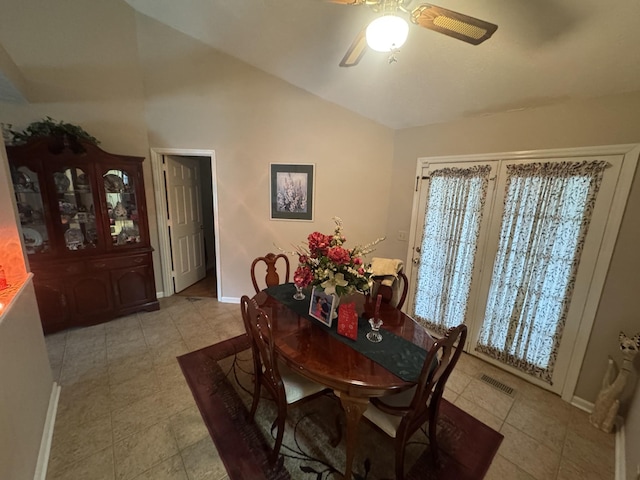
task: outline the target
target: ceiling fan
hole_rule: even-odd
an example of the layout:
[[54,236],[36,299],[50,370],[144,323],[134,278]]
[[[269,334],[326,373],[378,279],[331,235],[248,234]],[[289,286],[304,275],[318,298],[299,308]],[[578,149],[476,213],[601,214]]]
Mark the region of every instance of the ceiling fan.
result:
[[326,0],[332,3],[354,6],[359,5],[367,5],[381,15],[358,34],[340,63],[340,67],[348,67],[357,65],[366,51],[368,46],[378,51],[391,52],[389,62],[395,62],[395,54],[407,38],[409,25],[398,13],[407,14],[413,24],[441,33],[474,45],[478,45],[492,36],[497,29],[497,25],[434,5],[426,3],[421,4],[414,8],[409,8],[410,0]]

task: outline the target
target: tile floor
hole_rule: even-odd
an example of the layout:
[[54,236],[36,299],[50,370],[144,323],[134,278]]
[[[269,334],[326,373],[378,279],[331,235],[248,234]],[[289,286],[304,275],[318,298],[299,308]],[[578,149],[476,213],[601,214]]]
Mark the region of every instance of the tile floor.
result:
[[[46,341],[55,380],[62,386],[47,476],[47,480],[223,480],[229,478],[203,423],[175,357],[242,333],[243,327],[238,305],[220,303],[212,297],[191,301],[186,297],[175,295],[160,301],[162,307],[158,312],[136,314],[96,326],[74,329],[46,336]],[[502,433],[505,438],[485,479],[490,480],[560,479],[567,480],[614,479],[614,436],[601,433],[590,426],[585,413],[563,402],[559,398],[465,354],[448,383],[446,398]],[[515,388],[513,398],[477,380],[479,372],[485,373]]]

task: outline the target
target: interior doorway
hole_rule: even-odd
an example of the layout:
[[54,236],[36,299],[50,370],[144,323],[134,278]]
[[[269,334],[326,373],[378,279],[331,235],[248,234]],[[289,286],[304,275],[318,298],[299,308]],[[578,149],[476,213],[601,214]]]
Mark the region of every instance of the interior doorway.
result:
[[[161,260],[161,274],[163,289],[161,296],[170,296],[181,291],[188,291],[190,286],[202,282],[215,287],[215,296],[219,298],[221,289],[219,258],[219,236],[215,152],[211,150],[169,149],[151,149],[151,158],[157,214],[159,245],[159,253]],[[176,177],[185,177],[190,175],[195,176],[190,182],[180,182],[177,190],[175,184]],[[186,236],[183,232],[187,223],[193,223],[190,228],[195,230]],[[186,173],[176,174],[175,168],[180,168]],[[191,165],[196,168],[182,169],[183,165]],[[183,188],[182,183],[190,183],[190,188]],[[190,222],[185,221],[185,215],[190,218]]]

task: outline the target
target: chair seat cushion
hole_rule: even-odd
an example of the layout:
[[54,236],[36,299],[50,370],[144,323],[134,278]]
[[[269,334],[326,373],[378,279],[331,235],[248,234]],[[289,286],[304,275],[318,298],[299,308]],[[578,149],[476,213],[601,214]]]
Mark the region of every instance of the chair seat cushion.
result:
[[[376,425],[392,438],[396,437],[397,430],[403,417],[385,413],[371,403],[364,413],[366,418]],[[409,407],[415,393],[415,387],[399,393],[385,396],[380,398],[380,401],[390,406],[397,407]]]
[[291,404],[322,391],[326,389],[327,387],[306,378],[297,373],[280,361],[278,367],[285,388],[286,400],[287,404]]

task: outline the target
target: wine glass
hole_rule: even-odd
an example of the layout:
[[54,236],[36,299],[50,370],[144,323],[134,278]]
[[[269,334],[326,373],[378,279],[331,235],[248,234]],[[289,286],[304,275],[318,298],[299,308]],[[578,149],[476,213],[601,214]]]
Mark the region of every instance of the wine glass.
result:
[[374,343],[381,342],[383,338],[379,330],[383,323],[382,319],[374,317],[369,319],[369,323],[371,327],[371,332],[367,333],[366,338],[370,341]]
[[296,289],[296,293],[292,297],[296,300],[301,300],[305,299],[305,295],[302,291],[302,289],[303,287],[296,283],[294,283]]

